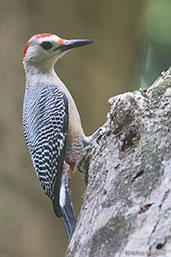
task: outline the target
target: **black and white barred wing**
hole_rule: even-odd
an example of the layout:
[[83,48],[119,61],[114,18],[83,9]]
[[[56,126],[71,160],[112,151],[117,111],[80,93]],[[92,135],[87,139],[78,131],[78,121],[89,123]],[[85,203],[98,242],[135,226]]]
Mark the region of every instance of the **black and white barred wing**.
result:
[[58,87],[54,86],[49,86],[40,84],[32,87],[27,87],[25,95],[23,117],[23,121],[24,133],[26,140],[27,145],[29,149],[34,167],[36,171],[37,175],[46,194],[49,197],[53,200],[57,190],[59,195],[61,180],[61,176],[63,163],[65,148],[66,137],[68,125],[68,104],[67,99],[65,95]]

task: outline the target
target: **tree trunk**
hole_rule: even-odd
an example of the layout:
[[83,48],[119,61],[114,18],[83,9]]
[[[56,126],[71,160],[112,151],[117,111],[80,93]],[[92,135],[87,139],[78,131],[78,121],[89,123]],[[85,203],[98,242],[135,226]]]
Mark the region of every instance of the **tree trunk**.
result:
[[87,165],[87,187],[83,197],[82,207],[79,215],[76,228],[66,254],[67,257],[97,257],[150,256],[171,256],[171,143],[171,68],[167,72],[162,74],[148,90],[141,89],[131,93],[127,93],[113,97],[109,101],[111,109],[108,115],[106,126],[107,130],[103,136],[96,142],[88,152],[85,162]]

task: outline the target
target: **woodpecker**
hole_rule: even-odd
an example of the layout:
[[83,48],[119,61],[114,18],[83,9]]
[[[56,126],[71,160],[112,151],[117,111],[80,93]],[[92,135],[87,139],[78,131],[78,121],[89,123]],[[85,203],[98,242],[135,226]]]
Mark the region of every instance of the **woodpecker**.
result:
[[83,156],[85,147],[92,141],[100,135],[101,129],[97,130],[91,137],[86,137],[83,130],[79,114],[75,103],[69,91],[62,81],[58,77],[54,69],[55,63],[67,52],[71,49],[86,45],[94,41],[85,39],[69,40],[61,38],[56,35],[47,33],[33,35],[27,42],[24,50],[23,63],[25,71],[26,81],[26,85],[23,108],[23,128],[26,141],[36,173],[45,193],[52,201],[54,211],[57,217],[62,217],[68,236],[70,241],[76,224],[75,216],[69,196],[73,171]]

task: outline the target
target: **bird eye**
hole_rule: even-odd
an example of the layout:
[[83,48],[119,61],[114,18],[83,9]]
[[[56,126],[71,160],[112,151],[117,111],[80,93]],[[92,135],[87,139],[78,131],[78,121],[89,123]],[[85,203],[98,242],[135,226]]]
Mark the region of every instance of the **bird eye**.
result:
[[48,41],[45,41],[41,43],[41,47],[46,50],[47,50],[51,49],[53,45],[52,44],[52,43]]

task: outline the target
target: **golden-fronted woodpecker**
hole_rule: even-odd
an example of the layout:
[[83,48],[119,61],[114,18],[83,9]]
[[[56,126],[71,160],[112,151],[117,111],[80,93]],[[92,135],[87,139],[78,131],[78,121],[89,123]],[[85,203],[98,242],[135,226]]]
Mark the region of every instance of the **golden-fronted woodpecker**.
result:
[[54,65],[68,50],[92,43],[92,40],[86,40],[82,39],[74,40],[65,40],[53,34],[47,33],[33,35],[25,45],[23,61],[26,78],[26,86],[23,110],[23,122],[24,134],[35,170],[46,195],[52,200],[54,211],[57,217],[62,217],[70,241],[76,224],[76,222],[72,206],[69,197],[69,193],[73,171],[83,156],[85,146],[99,135],[101,131],[101,128],[90,137],[86,137],[83,131],[79,114],[74,101],[69,91],[54,71]]

